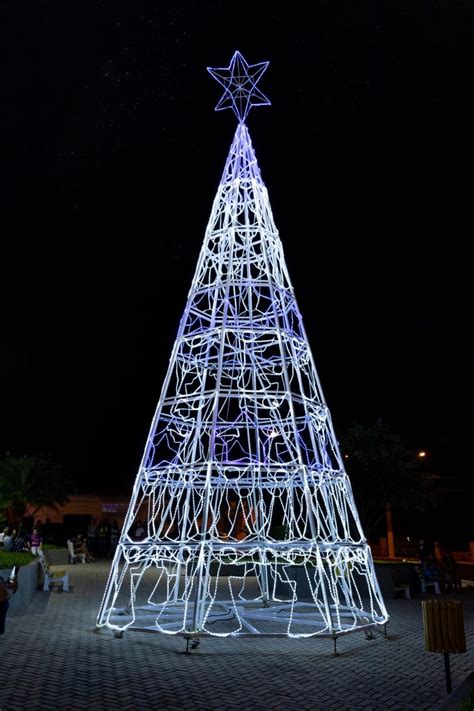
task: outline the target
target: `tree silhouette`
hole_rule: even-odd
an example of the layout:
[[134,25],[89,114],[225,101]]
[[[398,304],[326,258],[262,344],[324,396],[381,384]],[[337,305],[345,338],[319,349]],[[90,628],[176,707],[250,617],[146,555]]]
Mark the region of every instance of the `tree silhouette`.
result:
[[20,521],[31,507],[31,515],[44,506],[54,507],[67,501],[67,483],[63,476],[61,468],[58,464],[38,456],[23,456],[17,457],[7,454],[5,458],[0,461],[0,512],[6,514],[10,510],[15,521]]
[[427,487],[427,481],[416,465],[416,458],[399,435],[391,431],[389,427],[379,420],[373,427],[354,422],[341,438],[340,444],[345,458],[346,467],[353,487],[358,510],[364,531],[368,537],[385,514],[387,504],[394,505],[406,510],[423,510],[430,502],[430,493]]

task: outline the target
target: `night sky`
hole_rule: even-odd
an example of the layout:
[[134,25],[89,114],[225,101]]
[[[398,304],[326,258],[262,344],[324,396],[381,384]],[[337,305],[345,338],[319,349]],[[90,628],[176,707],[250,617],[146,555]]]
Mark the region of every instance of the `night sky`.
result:
[[252,63],[271,60],[260,86],[273,105],[251,110],[248,124],[324,390],[337,431],[356,420],[372,424],[380,417],[415,448],[425,447],[447,473],[471,467],[473,417],[471,311],[474,152],[473,136],[474,3],[401,0],[291,2],[279,11],[272,2],[119,2],[105,0],[91,3],[37,2],[4,9],[2,44],[6,50],[2,87],[3,186],[1,401],[0,451],[48,454],[76,479],[80,491],[131,490],[236,122],[233,113],[212,111],[223,91],[206,72],[206,66],[227,66],[236,48]]

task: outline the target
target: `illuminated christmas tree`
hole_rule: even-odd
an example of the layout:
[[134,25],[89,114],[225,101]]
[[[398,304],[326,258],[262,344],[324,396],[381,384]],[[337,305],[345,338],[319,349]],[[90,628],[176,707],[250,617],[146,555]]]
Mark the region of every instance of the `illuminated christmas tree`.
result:
[[[269,62],[251,65],[236,51],[228,67],[208,70],[226,89],[215,110],[232,108],[239,121],[212,209],[204,241],[139,471],[97,622],[115,630],[136,629],[195,637],[202,635],[278,634],[288,636],[332,636],[385,623],[388,618],[375,576],[370,550],[364,537],[285,262],[283,250],[245,121],[251,106],[271,103],[256,86]],[[136,521],[144,521],[145,536],[135,534]]]

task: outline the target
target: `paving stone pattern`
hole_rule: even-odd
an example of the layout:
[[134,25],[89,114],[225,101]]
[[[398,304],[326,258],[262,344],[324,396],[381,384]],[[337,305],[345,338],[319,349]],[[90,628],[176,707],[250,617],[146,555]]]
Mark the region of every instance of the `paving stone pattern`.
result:
[[[0,711],[67,709],[122,709],[127,710],[166,709],[219,710],[234,709],[265,710],[388,709],[436,709],[446,699],[443,656],[425,652],[420,600],[386,600],[391,616],[387,640],[380,633],[370,642],[361,632],[338,639],[339,656],[334,658],[332,641],[327,639],[204,639],[197,650],[186,656],[184,639],[155,634],[129,633],[117,640],[109,629],[96,630],[95,622],[109,567],[104,561],[88,565],[70,566],[71,593],[37,591],[27,611],[7,617],[7,631],[0,639]],[[454,688],[474,667],[474,592],[464,592],[454,598],[463,600],[468,641],[468,654],[451,656]]]

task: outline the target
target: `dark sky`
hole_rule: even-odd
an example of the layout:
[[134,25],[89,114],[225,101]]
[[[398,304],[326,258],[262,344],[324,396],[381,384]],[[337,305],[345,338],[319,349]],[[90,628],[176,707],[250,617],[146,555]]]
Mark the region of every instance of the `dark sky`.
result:
[[40,2],[3,4],[4,76],[2,80],[2,162],[5,172],[2,254],[1,451],[49,453],[87,490],[106,488],[118,480],[126,494],[133,483],[235,125],[233,113],[212,111],[222,92],[205,70],[206,66],[226,66],[236,48],[252,63],[271,60],[260,86],[272,101],[272,107],[253,109],[248,123],[327,400],[338,430],[355,419],[374,423],[379,416],[414,447],[427,447],[451,470],[472,460],[471,260],[468,256],[473,230],[473,133],[474,3],[464,2],[417,2],[402,0],[292,2],[277,10],[274,0],[248,3],[214,2]]

